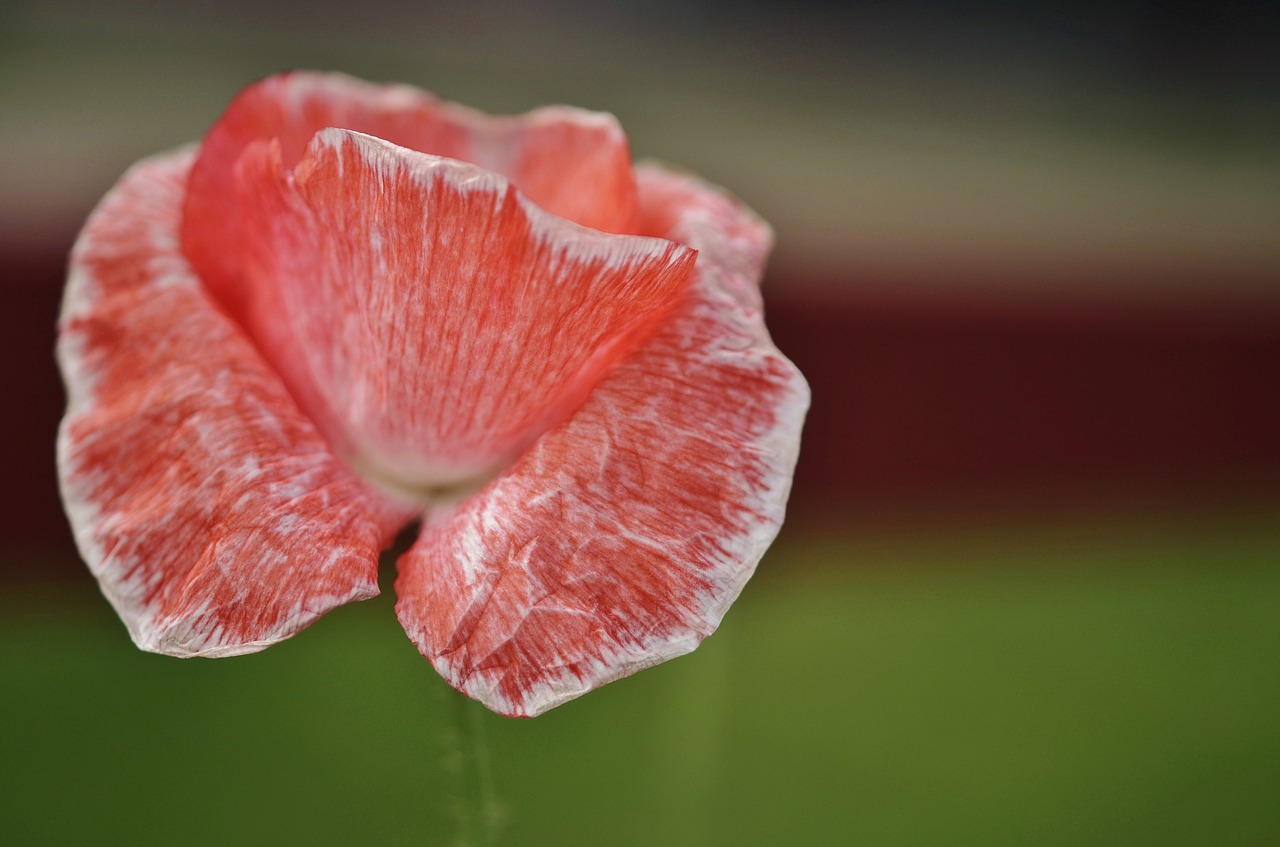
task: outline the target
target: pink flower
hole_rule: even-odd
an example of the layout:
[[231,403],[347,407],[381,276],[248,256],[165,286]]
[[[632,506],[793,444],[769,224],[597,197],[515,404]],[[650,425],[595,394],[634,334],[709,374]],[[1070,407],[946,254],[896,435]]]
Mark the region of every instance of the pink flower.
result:
[[73,250],[57,348],[70,399],[57,446],[63,496],[80,551],[140,648],[178,656],[226,656],[256,651],[294,634],[334,607],[377,594],[377,555],[411,520],[422,519],[417,541],[398,561],[396,614],[409,636],[450,684],[504,715],[534,715],[626,674],[692,650],[719,622],[780,528],[809,393],[802,376],[771,344],[762,320],[758,280],[771,238],[766,224],[725,193],[690,176],[654,165],[631,166],[625,137],[612,117],[555,106],[515,118],[491,118],[404,86],[375,86],[337,75],[294,73],[266,79],[240,94],[201,144],[144,160],[129,171],[93,212]]

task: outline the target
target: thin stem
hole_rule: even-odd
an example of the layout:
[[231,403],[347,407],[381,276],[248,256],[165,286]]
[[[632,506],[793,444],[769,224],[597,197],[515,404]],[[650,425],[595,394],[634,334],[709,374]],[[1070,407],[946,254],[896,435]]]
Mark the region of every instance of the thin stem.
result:
[[501,810],[494,788],[484,725],[483,706],[449,688],[445,693],[450,720],[442,734],[444,741],[444,764],[451,783],[447,796],[450,815],[454,818],[456,829],[454,844],[458,847],[492,847],[496,842]]

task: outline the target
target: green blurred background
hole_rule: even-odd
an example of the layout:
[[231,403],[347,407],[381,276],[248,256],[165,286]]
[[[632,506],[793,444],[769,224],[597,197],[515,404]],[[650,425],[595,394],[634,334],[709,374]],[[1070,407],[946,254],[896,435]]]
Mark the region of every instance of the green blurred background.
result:
[[[683,0],[637,3],[370,0],[367,4],[246,0],[211,5],[17,1],[0,8],[0,281],[10,302],[3,329],[6,485],[0,496],[0,834],[2,844],[864,844],[1280,844],[1280,71],[1278,14],[1265,4],[1052,2],[1029,9],[1002,3],[794,4]],[[621,681],[530,722],[498,719],[452,694],[394,622],[388,566],[383,598],[338,610],[286,644],[237,660],[184,662],[137,652],[73,551],[52,480],[52,438],[63,400],[49,355],[66,251],[90,207],[134,159],[199,137],[237,89],[257,77],[293,66],[410,82],[493,112],[563,101],[618,113],[639,156],[669,159],[730,187],[776,225],[779,246],[765,288],[774,338],[810,377],[815,398],[787,527],[718,633],[694,654]]]
[[[333,613],[299,637],[260,654],[228,661],[180,661],[138,652],[89,582],[5,592],[0,648],[4,831],[12,844],[677,844],[681,845],[900,844],[1272,844],[1280,832],[1279,624],[1280,537],[1239,518],[1189,527],[1120,526],[935,536],[926,542],[896,537],[782,540],[719,631],[695,653],[607,687],[531,721],[489,715],[447,689],[399,630],[387,595]],[[493,810],[492,841],[475,817]]]

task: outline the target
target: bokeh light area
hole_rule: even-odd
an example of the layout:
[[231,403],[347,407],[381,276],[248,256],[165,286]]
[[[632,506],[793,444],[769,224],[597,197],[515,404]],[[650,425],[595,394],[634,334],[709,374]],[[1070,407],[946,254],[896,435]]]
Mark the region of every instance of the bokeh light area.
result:
[[[0,284],[7,295],[0,548],[0,844],[830,845],[1280,845],[1280,54],[1280,15],[1261,4],[1067,2],[842,4],[661,0],[651,3],[236,0],[216,5],[18,0],[0,8]],[[133,160],[199,138],[237,90],[256,78],[298,66],[411,83],[494,113],[563,102],[617,113],[639,158],[666,159],[728,187],[776,226],[777,247],[764,288],[773,337],[807,375],[815,393],[786,527],[718,632],[693,654],[619,681],[530,721],[502,719],[454,694],[417,653],[394,618],[393,565],[384,561],[381,597],[334,611],[297,637],[251,657],[184,661],[138,652],[76,554],[56,494],[52,439],[65,402],[51,354],[67,251],[90,208]]]

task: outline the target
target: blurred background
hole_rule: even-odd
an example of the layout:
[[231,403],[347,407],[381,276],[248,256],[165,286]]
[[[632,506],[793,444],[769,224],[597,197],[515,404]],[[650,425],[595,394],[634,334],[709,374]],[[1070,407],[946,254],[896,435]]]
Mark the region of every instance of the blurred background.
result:
[[[1280,267],[1280,10],[1263,2],[872,3],[535,0],[167,3],[10,0],[0,8],[0,341],[5,355],[0,557],[0,840],[17,844],[111,843],[888,844],[1280,844]],[[77,557],[57,499],[52,442],[64,400],[51,352],[67,251],[90,208],[133,160],[200,137],[241,86],[294,66],[339,70],[372,80],[402,81],[495,113],[560,102],[615,112],[639,157],[673,161],[731,189],[776,226],[777,248],[764,285],[774,340],[806,373],[815,393],[786,528],[719,633],[693,655],[615,684],[531,722],[506,721],[459,704],[396,627],[389,596],[335,612],[301,636],[262,654],[224,662],[183,662],[137,653]]]

